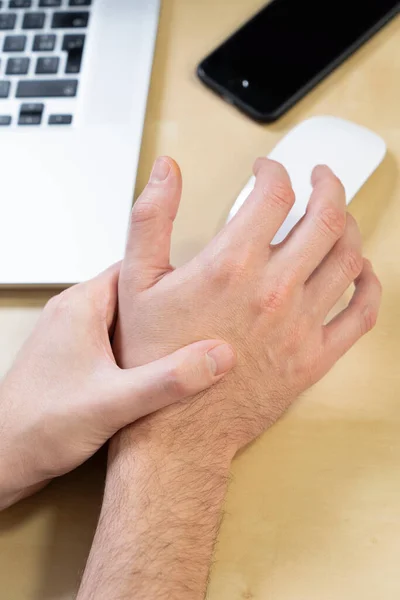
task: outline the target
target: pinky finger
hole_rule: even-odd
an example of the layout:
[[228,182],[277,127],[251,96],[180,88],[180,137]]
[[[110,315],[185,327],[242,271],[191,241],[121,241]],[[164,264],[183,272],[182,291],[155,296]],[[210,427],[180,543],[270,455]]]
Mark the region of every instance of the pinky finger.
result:
[[356,289],[353,297],[348,307],[340,313],[329,323],[325,327],[325,344],[336,357],[336,361],[347,352],[360,338],[371,330],[375,326],[379,311],[381,300],[382,290],[380,282],[373,270],[371,264],[368,260],[364,259],[364,264],[362,272],[355,282]]

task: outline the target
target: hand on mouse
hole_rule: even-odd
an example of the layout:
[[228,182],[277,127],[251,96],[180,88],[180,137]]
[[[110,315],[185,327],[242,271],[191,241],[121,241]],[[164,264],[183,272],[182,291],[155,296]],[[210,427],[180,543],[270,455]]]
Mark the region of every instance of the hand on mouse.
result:
[[[232,455],[273,423],[300,393],[318,381],[353,344],[375,324],[382,290],[369,262],[363,259],[361,237],[354,219],[346,213],[344,188],[327,166],[316,167],[312,177],[313,191],[306,214],[284,242],[274,247],[269,245],[294,204],[294,195],[288,175],[281,165],[267,159],[258,159],[254,168],[256,179],[255,189],[234,218],[197,257],[174,271],[169,260],[172,225],[178,209],[181,193],[181,176],[177,165],[170,158],[162,158],[158,162],[148,185],[133,208],[129,240],[119,282],[119,312],[114,349],[122,367],[132,367],[162,357],[185,344],[210,337],[224,338],[237,349],[238,365],[233,372],[189,407],[173,406],[146,420],[139,427],[158,430],[162,421],[165,436],[169,430],[172,444],[183,444],[183,438],[174,435],[175,430],[182,432],[189,444],[195,442],[205,447],[226,448]],[[327,324],[327,315],[347,289],[354,282],[357,289],[347,309]]]
[[[314,191],[304,218],[280,246],[269,246],[295,200],[287,173],[281,165],[264,159],[255,162],[256,187],[235,217],[195,259],[175,270],[169,265],[170,235],[181,196],[181,179],[178,167],[171,159],[161,159],[154,169],[151,180],[133,209],[130,235],[119,282],[119,315],[114,343],[115,354],[121,365],[128,368],[162,357],[184,344],[211,337],[226,339],[237,349],[237,367],[215,386],[199,395],[192,403],[172,405],[120,431],[111,442],[102,515],[81,588],[79,599],[119,597],[196,599],[205,598],[209,567],[229,477],[230,463],[235,452],[271,425],[301,392],[320,379],[353,344],[375,324],[382,291],[369,263],[362,258],[361,239],[355,220],[346,215],[344,189],[329,169],[320,166],[313,174]],[[330,309],[354,281],[357,289],[348,308],[326,324]],[[140,313],[140,320],[131,318]]]
[[233,366],[235,359],[232,349],[218,340],[202,341],[179,350],[173,354],[151,364],[129,370],[122,370],[115,364],[108,333],[115,322],[119,265],[115,265],[91,281],[76,286],[53,298],[45,308],[35,329],[0,386],[0,508],[3,508],[38,488],[51,478],[66,473],[86,460],[120,428],[153,411],[197,393],[219,380],[223,374]]

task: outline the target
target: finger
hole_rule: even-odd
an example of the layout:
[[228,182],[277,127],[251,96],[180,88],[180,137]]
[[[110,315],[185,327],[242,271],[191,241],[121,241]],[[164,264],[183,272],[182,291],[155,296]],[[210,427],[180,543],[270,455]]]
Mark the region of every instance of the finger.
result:
[[359,276],[363,268],[362,247],[361,235],[357,224],[354,218],[348,214],[344,234],[307,282],[305,291],[309,306],[311,306],[314,314],[324,321],[328,314],[349,287]]
[[221,249],[236,247],[242,253],[248,248],[253,252],[255,246],[263,250],[263,256],[265,260],[265,252],[293,206],[295,198],[290,179],[286,170],[281,164],[266,158],[258,158],[254,165],[255,187],[247,199],[233,218],[224,228],[219,237],[218,244]]
[[135,288],[143,290],[152,286],[160,277],[170,269],[170,249],[173,224],[180,202],[182,186],[181,174],[178,165],[169,157],[160,157],[155,163],[148,183],[132,210],[130,227],[125,258],[122,270],[129,269],[129,278]]
[[380,282],[375,274],[369,261],[364,260],[364,265],[360,276],[356,281],[356,290],[352,299],[348,307],[337,316],[328,324],[324,327],[325,340],[325,344],[330,354],[337,360],[351,348],[359,339],[373,328],[376,322],[380,306],[382,290]]
[[120,370],[117,374],[117,383],[113,386],[114,396],[118,400],[111,405],[113,422],[117,419],[116,425],[118,429],[144,416],[169,405],[193,396],[215,384],[229,371],[235,366],[236,356],[232,347],[226,343],[216,340],[198,342],[184,348],[164,358],[149,364],[134,369]]
[[311,275],[343,234],[346,222],[346,203],[344,187],[340,181],[327,166],[320,166],[314,169],[312,177],[313,191],[304,217],[292,231],[286,240],[276,248],[271,268],[274,266],[277,271],[290,269],[294,279],[298,282],[304,283]]

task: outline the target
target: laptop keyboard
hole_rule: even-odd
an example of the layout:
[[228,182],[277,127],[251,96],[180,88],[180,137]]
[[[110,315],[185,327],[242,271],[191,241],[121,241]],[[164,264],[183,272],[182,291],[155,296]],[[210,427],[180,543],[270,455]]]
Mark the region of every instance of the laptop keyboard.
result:
[[[80,81],[82,74],[82,63],[93,0],[0,0],[0,127],[19,126],[70,126],[73,122]],[[50,107],[45,99],[51,99]]]

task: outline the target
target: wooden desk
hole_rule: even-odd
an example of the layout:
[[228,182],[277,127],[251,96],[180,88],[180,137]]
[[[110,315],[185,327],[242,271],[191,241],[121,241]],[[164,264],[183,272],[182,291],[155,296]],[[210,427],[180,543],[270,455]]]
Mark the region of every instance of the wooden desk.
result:
[[[178,264],[191,256],[213,236],[225,219],[234,198],[248,178],[254,157],[267,153],[289,128],[311,115],[330,114],[354,120],[380,133],[388,142],[389,154],[384,164],[351,205],[351,211],[360,222],[367,255],[372,259],[385,287],[382,314],[377,329],[361,343],[275,427],[236,460],[227,509],[218,545],[217,560],[210,587],[210,600],[397,600],[400,596],[400,188],[398,173],[400,157],[400,25],[398,18],[276,125],[258,126],[215,97],[198,82],[193,72],[198,60],[264,3],[260,0],[164,0],[137,190],[144,185],[155,155],[170,154],[180,162],[185,177],[184,199],[175,230],[174,259]],[[0,600],[71,600],[90,545],[101,499],[105,455],[99,456],[78,471],[54,483],[42,493],[0,515]],[[4,371],[31,328],[49,293],[1,293],[0,300],[0,371]]]

